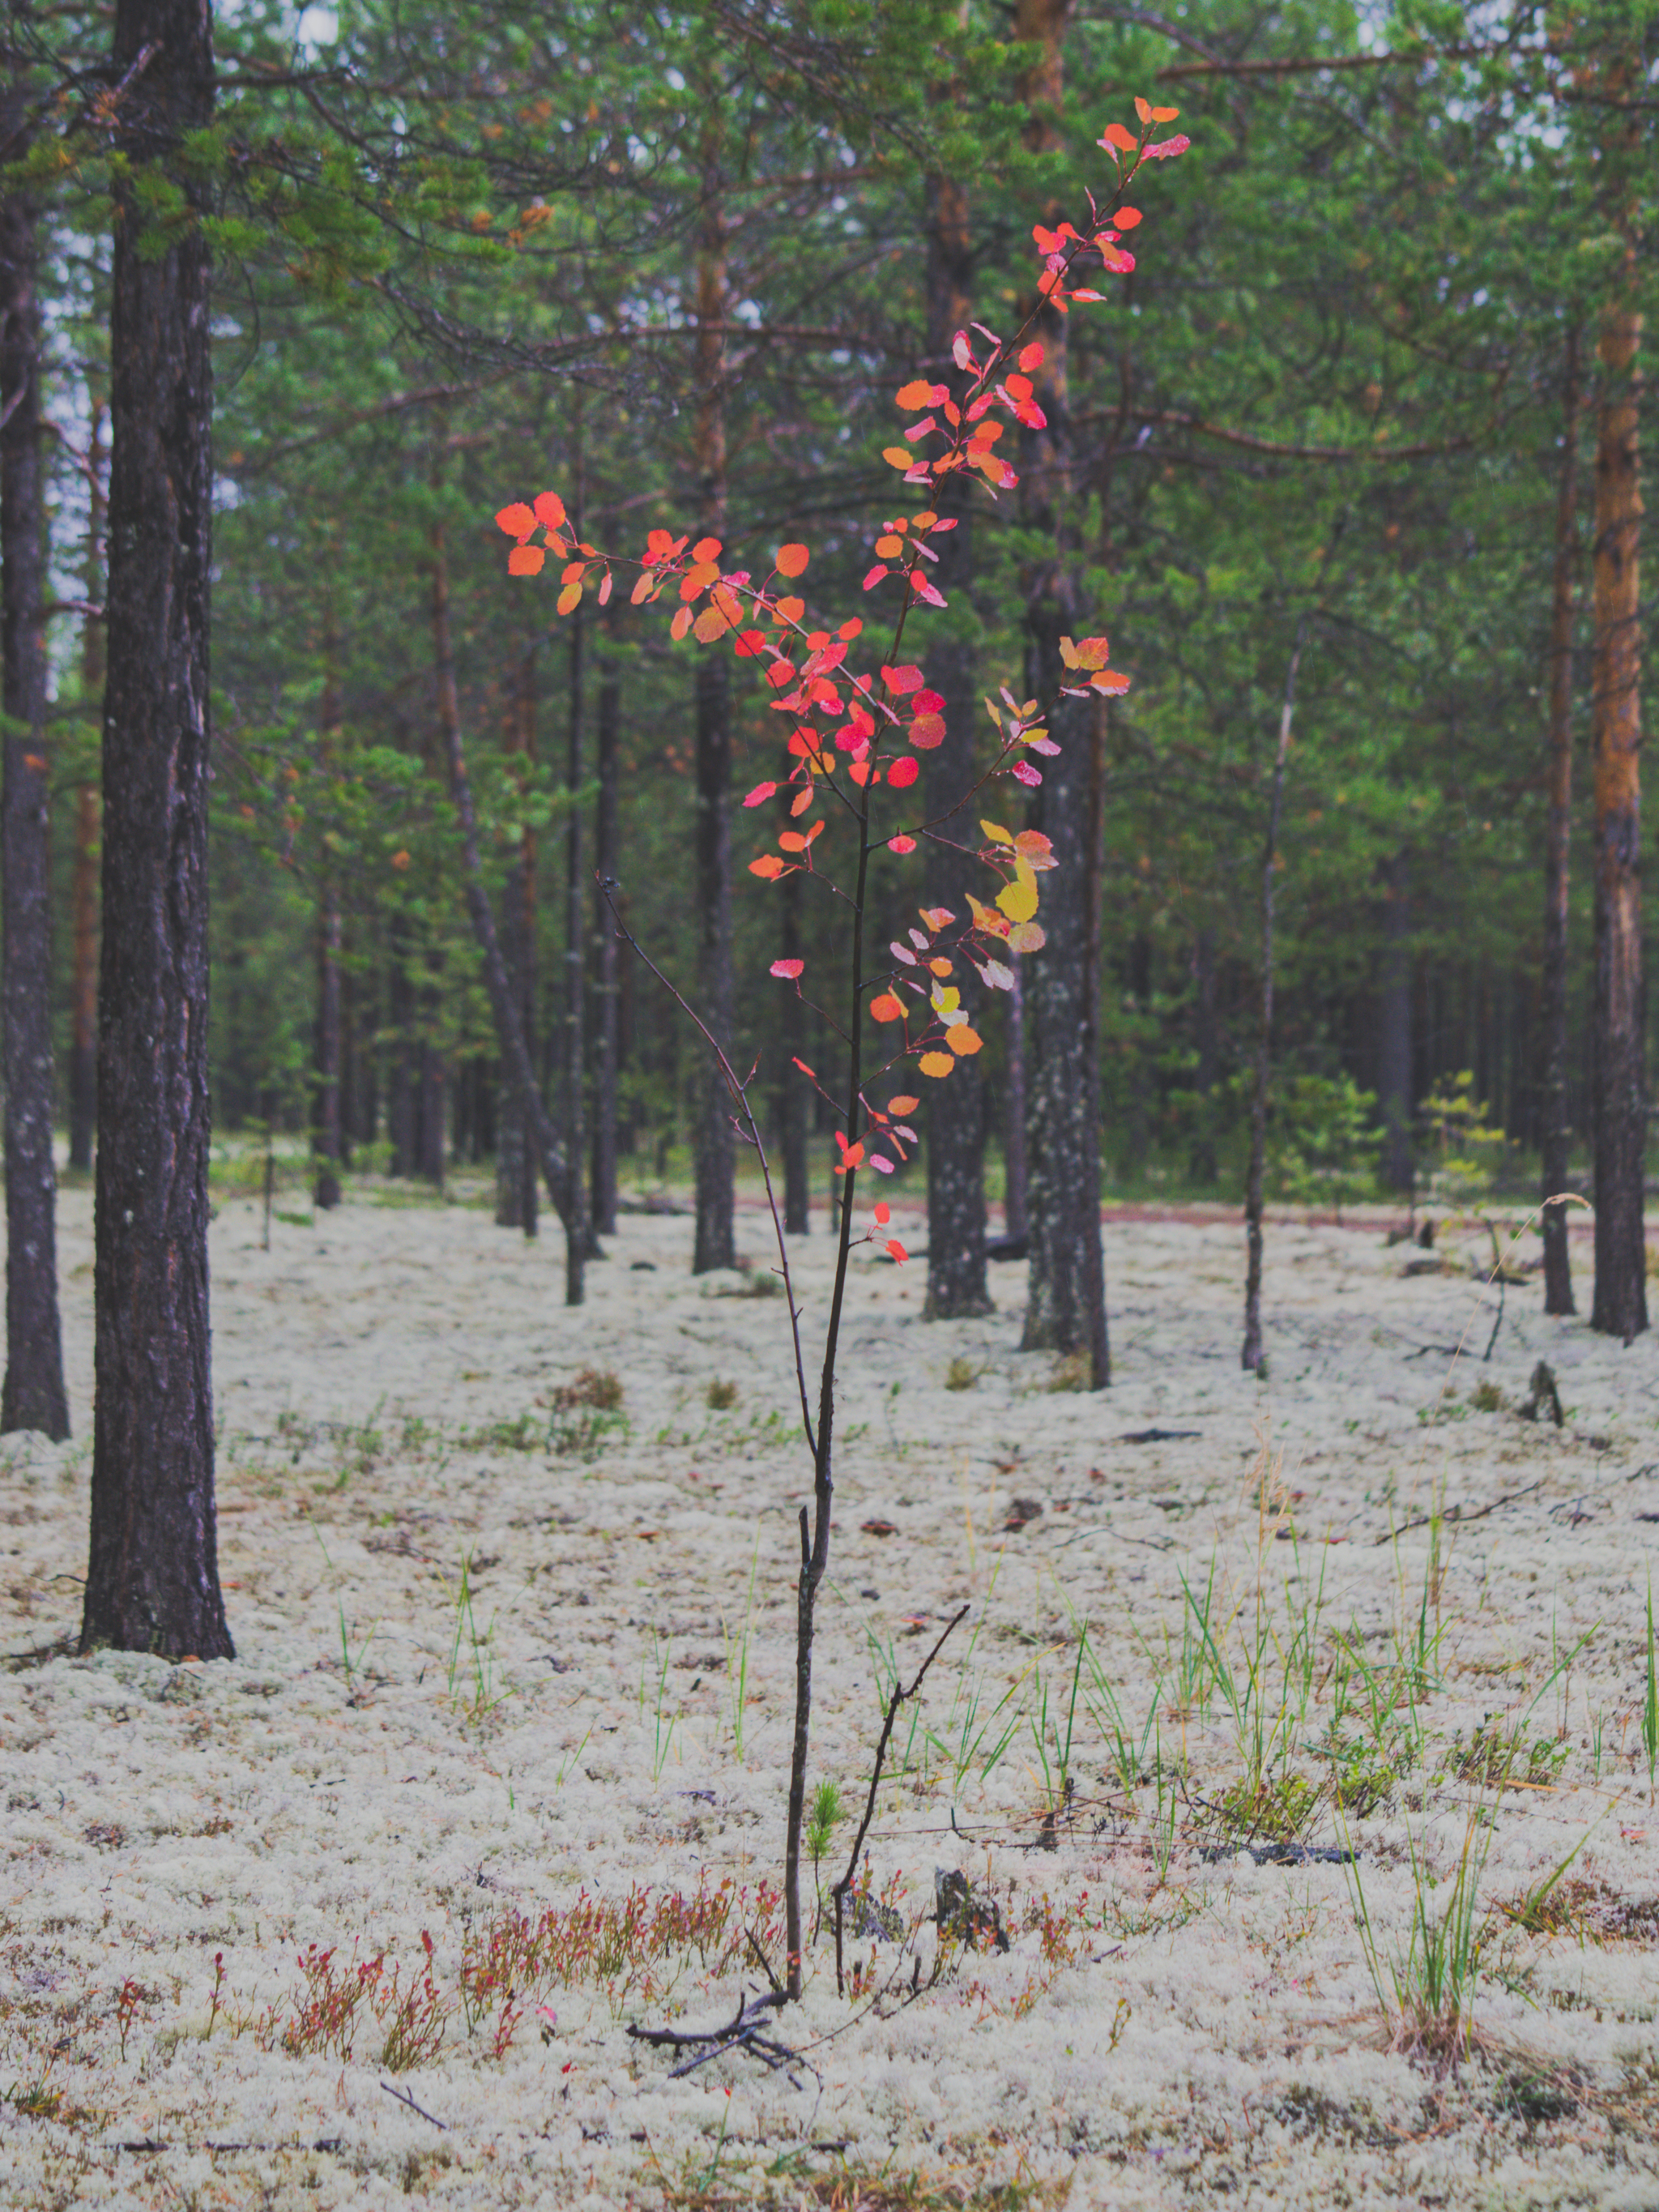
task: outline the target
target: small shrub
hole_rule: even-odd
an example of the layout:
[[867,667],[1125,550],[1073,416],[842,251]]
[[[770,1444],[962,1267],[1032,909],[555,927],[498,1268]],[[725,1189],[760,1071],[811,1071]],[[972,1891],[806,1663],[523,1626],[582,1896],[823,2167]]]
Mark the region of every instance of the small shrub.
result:
[[1489,1380],[1484,1380],[1478,1383],[1470,1396],[1470,1404],[1477,1411],[1484,1413],[1496,1413],[1503,1410],[1506,1403],[1504,1394],[1496,1383]]
[[605,1413],[617,1413],[623,1405],[623,1391],[620,1380],[612,1371],[584,1368],[569,1384],[558,1387],[552,1395],[550,1404],[556,1412],[567,1413],[583,1408]]
[[1080,1392],[1089,1389],[1091,1382],[1091,1363],[1087,1352],[1078,1352],[1065,1356],[1057,1364],[1046,1387],[1050,1393]]
[[738,1395],[737,1386],[732,1382],[717,1377],[708,1383],[705,1395],[705,1403],[712,1411],[727,1411],[736,1405]]
[[1274,1778],[1243,1777],[1222,1794],[1216,1806],[1224,1829],[1245,1841],[1261,1838],[1288,1844],[1295,1842],[1310,1822],[1318,1805],[1320,1791],[1300,1773],[1286,1771]]
[[958,1356],[951,1359],[946,1372],[944,1387],[948,1390],[960,1392],[973,1389],[976,1384],[980,1371],[965,1358]]

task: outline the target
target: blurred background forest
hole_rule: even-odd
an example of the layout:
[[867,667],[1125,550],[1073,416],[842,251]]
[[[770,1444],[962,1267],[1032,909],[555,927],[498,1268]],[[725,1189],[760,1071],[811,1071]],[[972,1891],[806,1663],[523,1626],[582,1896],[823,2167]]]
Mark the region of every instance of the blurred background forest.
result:
[[[695,656],[625,599],[557,623],[551,580],[509,579],[495,508],[556,488],[593,543],[633,548],[654,525],[693,529],[710,493],[697,424],[718,382],[728,558],[808,539],[815,600],[856,612],[872,527],[888,510],[894,389],[927,360],[929,242],[947,216],[981,313],[1006,327],[1030,279],[1030,224],[1110,176],[1096,140],[1139,92],[1177,107],[1193,148],[1146,183],[1138,269],[1071,324],[1068,538],[1084,619],[1133,678],[1102,747],[1098,1106],[1105,1190],[1238,1198],[1261,1001],[1262,866],[1286,669],[1304,638],[1277,853],[1273,1188],[1315,1200],[1406,1189],[1472,1128],[1504,1133],[1480,1155],[1517,1187],[1537,1176],[1548,1110],[1547,872],[1553,757],[1580,761],[1571,802],[1565,1103],[1575,1176],[1586,1174],[1593,1086],[1590,623],[1599,334],[1611,291],[1636,304],[1650,282],[1655,27],[1645,7],[1255,5],[925,4],[351,0],[336,10],[228,9],[218,19],[219,120],[192,155],[215,180],[216,469],[211,1046],[216,1126],[308,1131],[331,1091],[344,1163],[418,1178],[491,1158],[513,1117],[466,905],[447,769],[445,668],[451,658],[491,883],[556,1125],[577,1042],[589,1145],[613,1120],[624,1188],[684,1174],[699,1043],[647,975],[608,955],[592,870],[615,874],[628,924],[686,990],[696,981]],[[57,1067],[78,1161],[88,1158],[95,979],[109,183],[83,132],[72,159],[44,136],[30,160],[43,227]],[[1013,501],[975,520],[972,570],[930,634],[970,653],[980,690],[1024,684],[1032,526]],[[770,830],[732,799],[736,1054],[778,1054],[781,893],[743,873]],[[986,1012],[982,1108],[994,1198],[1019,1099],[1018,998]],[[104,19],[73,7],[19,17],[67,106]],[[731,694],[733,793],[772,771],[776,726],[739,682]],[[885,901],[896,929],[919,894],[895,862]],[[791,919],[806,956],[826,915],[809,899]],[[827,1126],[810,1172],[826,1195]]]

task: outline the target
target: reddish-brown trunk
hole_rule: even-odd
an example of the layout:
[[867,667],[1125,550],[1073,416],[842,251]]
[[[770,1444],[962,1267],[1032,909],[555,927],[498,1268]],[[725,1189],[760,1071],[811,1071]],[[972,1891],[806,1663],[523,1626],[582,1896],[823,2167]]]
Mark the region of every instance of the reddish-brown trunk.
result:
[[[1568,1099],[1568,955],[1570,848],[1571,830],[1573,643],[1577,562],[1578,331],[1568,335],[1565,363],[1560,468],[1558,486],[1548,676],[1547,802],[1541,995],[1543,1063],[1541,1083],[1542,1194],[1547,1199],[1566,1189],[1571,1157]],[[1542,1220],[1546,1313],[1567,1316],[1575,1312],[1568,1243],[1566,1206],[1545,1206]]]

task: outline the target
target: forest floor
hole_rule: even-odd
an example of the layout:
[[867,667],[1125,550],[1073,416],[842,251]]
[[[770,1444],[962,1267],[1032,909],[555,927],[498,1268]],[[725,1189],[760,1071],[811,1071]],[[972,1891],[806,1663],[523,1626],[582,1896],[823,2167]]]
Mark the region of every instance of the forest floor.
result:
[[[221,1549],[235,1663],[73,1656],[87,1528],[91,1343],[90,1198],[64,1194],[61,1253],[76,1442],[9,1439],[0,1502],[7,1661],[0,1687],[0,2205],[336,2207],[416,2197],[441,2205],[1185,2205],[1654,2206],[1659,2200],[1659,1844],[1648,1587],[1659,1526],[1659,1334],[1624,1348],[1544,1315],[1535,1275],[1498,1295],[1474,1277],[1485,1237],[1443,1239],[1445,1273],[1371,1218],[1270,1224],[1265,1305],[1271,1379],[1239,1372],[1242,1235],[1229,1218],[1109,1222],[1114,1386],[1092,1396],[1019,1343],[1024,1269],[998,1267],[988,1319],[924,1325],[924,1270],[858,1255],[845,1354],[836,1547],[820,1627],[811,1775],[861,1803],[886,1691],[969,1607],[895,1734],[842,1997],[827,1936],[811,1948],[805,2001],[771,2024],[788,2064],[738,2051],[684,2075],[629,2027],[715,2025],[783,1964],[779,1905],[799,1508],[807,1488],[781,1297],[754,1295],[769,1258],[761,1218],[741,1217],[753,1273],[691,1279],[689,1219],[629,1215],[570,1312],[557,1231],[529,1245],[477,1202],[436,1205],[362,1183],[333,1216],[279,1219],[265,1252],[252,1202],[224,1199],[213,1234]],[[822,1315],[830,1251],[821,1218],[798,1250],[810,1342]],[[979,1903],[976,1947],[935,1919],[937,1875],[964,1875]],[[1564,1425],[1518,1415],[1540,1358],[1558,1376]],[[845,1810],[823,1862],[826,1893],[852,1842]]]

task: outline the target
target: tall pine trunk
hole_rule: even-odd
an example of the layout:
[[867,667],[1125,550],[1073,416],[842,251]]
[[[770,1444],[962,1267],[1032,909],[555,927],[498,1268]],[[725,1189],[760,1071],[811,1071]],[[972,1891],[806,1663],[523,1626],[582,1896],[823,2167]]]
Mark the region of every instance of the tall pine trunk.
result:
[[618,1036],[618,945],[609,903],[619,872],[618,787],[622,672],[616,659],[606,655],[601,661],[596,728],[595,893],[592,970],[593,1018],[592,1061],[592,1210],[595,1234],[615,1234],[617,1183]]
[[1597,412],[1592,688],[1595,818],[1595,1282],[1591,1327],[1627,1341],[1647,1328],[1644,1207],[1645,1126],[1639,865],[1640,627],[1638,423],[1640,316],[1634,305],[1634,259],[1621,270],[1618,291],[1603,313],[1598,345],[1601,380]]
[[1195,933],[1193,957],[1194,999],[1194,1085],[1197,1103],[1191,1154],[1191,1171],[1194,1181],[1205,1188],[1214,1186],[1218,1174],[1216,1139],[1216,1086],[1218,1076],[1218,1040],[1217,1004],[1217,935],[1214,925],[1206,923]]
[[1279,864],[1279,839],[1297,678],[1305,632],[1305,622],[1298,625],[1285,678],[1272,781],[1261,894],[1261,968],[1258,1038],[1251,1109],[1246,1192],[1247,1267],[1244,1330],[1240,1364],[1246,1372],[1259,1373],[1264,1365],[1261,1307],[1264,1250],[1263,1224],[1266,1134],[1271,1073],[1272,1036],[1275,980],[1274,965],[1275,879]]
[[[537,1163],[517,1083],[504,1057],[500,1073],[496,1121],[497,1225],[520,1228],[527,1238],[535,1238],[538,1227]],[[526,825],[520,829],[518,853],[509,870],[503,896],[502,952],[530,1056],[534,1057],[536,847],[533,831]],[[511,711],[508,747],[523,790],[532,776],[535,757],[536,648],[533,642],[523,655]]]
[[[971,918],[966,893],[978,884],[978,805],[960,800],[972,787],[977,706],[970,591],[972,578],[972,495],[963,471],[944,479],[937,509],[957,526],[939,542],[939,559],[932,579],[950,603],[950,633],[929,646],[924,664],[927,685],[944,700],[945,740],[926,757],[923,810],[931,825],[925,871],[927,902],[956,917],[937,941],[939,952],[950,957]],[[951,1083],[931,1094],[927,1125],[928,1267],[924,1319],[950,1319],[988,1314],[984,1182],[985,1088],[976,1058],[959,1060]],[[969,321],[972,264],[967,191],[957,179],[934,174],[927,182],[927,336],[928,367],[961,397],[967,379],[954,365],[951,339]],[[954,977],[970,1023],[976,1024],[986,992],[972,963],[960,959]]]
[[[70,1166],[83,1172],[91,1169],[97,1109],[97,1011],[99,981],[98,873],[102,803],[98,781],[90,777],[76,788],[72,890],[73,939],[69,1080]],[[105,485],[104,402],[93,403],[88,447],[88,541],[84,574],[87,605],[101,609],[104,592]],[[103,614],[88,612],[84,618],[82,653],[82,693],[86,712],[101,716],[106,671]]]
[[[200,167],[179,161],[180,138],[210,125],[215,100],[210,14],[202,0],[116,0],[112,68],[127,86],[115,131],[131,166],[114,174],[107,678],[103,747],[103,953],[100,1003],[100,1133],[96,1176],[95,1401],[89,1559],[81,1643],[206,1659],[233,1656],[217,1569],[209,1313],[208,885],[209,640],[212,478],[210,265],[199,222],[209,210]],[[150,176],[183,194],[185,219],[153,228]]]
[[[1086,1358],[1091,1389],[1104,1388],[1110,1379],[1101,1233],[1097,1031],[1094,899],[1098,881],[1097,784],[1102,733],[1091,702],[1059,697],[1063,675],[1059,640],[1079,629],[1065,321],[1048,309],[1037,323],[1046,353],[1036,392],[1048,426],[1022,439],[1023,522],[1043,546],[1026,573],[1027,690],[1044,704],[1060,755],[1044,762],[1042,787],[1030,810],[1032,823],[1050,837],[1057,872],[1045,878],[1041,921],[1048,940],[1025,979],[1031,1018],[1031,1061],[1028,1086],[1030,1272],[1023,1347]],[[1037,47],[1037,58],[1022,88],[1031,111],[1025,142],[1036,152],[1051,146],[1064,88],[1063,48],[1068,0],[1019,0],[1014,33]]]
[[1383,1122],[1382,1179],[1389,1188],[1409,1198],[1415,1186],[1415,1161],[1413,1135],[1414,1106],[1411,963],[1408,941],[1410,927],[1410,860],[1403,848],[1382,866],[1383,945],[1378,1008],[1377,1086]]
[[[583,1304],[590,1233],[585,1175],[585,947],[586,902],[583,880],[581,810],[577,798],[583,779],[583,747],[585,627],[581,605],[577,606],[569,632],[567,780],[568,799],[565,919],[564,1153],[568,1179],[566,1214],[565,1304],[572,1307]],[[579,398],[575,419],[574,497],[571,516],[572,534],[579,541],[582,536],[582,453]]]
[[[1568,960],[1570,849],[1571,831],[1573,643],[1578,544],[1578,331],[1568,333],[1565,359],[1560,471],[1558,489],[1548,673],[1547,803],[1540,1027],[1543,1059],[1539,1100],[1542,1125],[1542,1193],[1546,1199],[1566,1190],[1571,1164],[1571,1123],[1568,1097]],[[1545,1206],[1542,1221],[1546,1314],[1574,1314],[1566,1206]]]
[[[731,722],[728,655],[717,647],[698,663],[696,687],[696,826],[698,1011],[719,1046],[730,1051],[734,1042],[730,802]],[[703,205],[698,240],[696,453],[700,532],[723,540],[726,526],[726,448],[724,391],[727,289],[726,221],[718,165],[716,127],[711,124],[703,161]],[[696,1209],[693,1273],[734,1266],[734,1141],[729,1097],[711,1054],[699,1061],[695,1144]]]
[[[314,1097],[313,1127],[315,1172],[313,1199],[318,1210],[331,1210],[340,1204],[342,1036],[341,971],[343,933],[339,882],[331,854],[324,844],[319,886],[317,1003],[313,1043]],[[333,781],[343,716],[337,671],[339,644],[337,623],[331,608],[327,619],[325,680],[319,719],[319,755],[325,779]]]
[[[0,844],[3,849],[3,922],[0,983],[3,1015],[7,1364],[0,1406],[0,1431],[40,1431],[58,1441],[69,1435],[57,1285],[52,1030],[50,867],[45,726],[46,671],[43,605],[45,540],[40,445],[36,211],[31,197],[15,188],[0,198],[0,383],[7,417],[0,432],[0,634],[3,660],[3,788],[0,794]],[[21,151],[29,82],[21,56],[9,57],[6,142]]]

